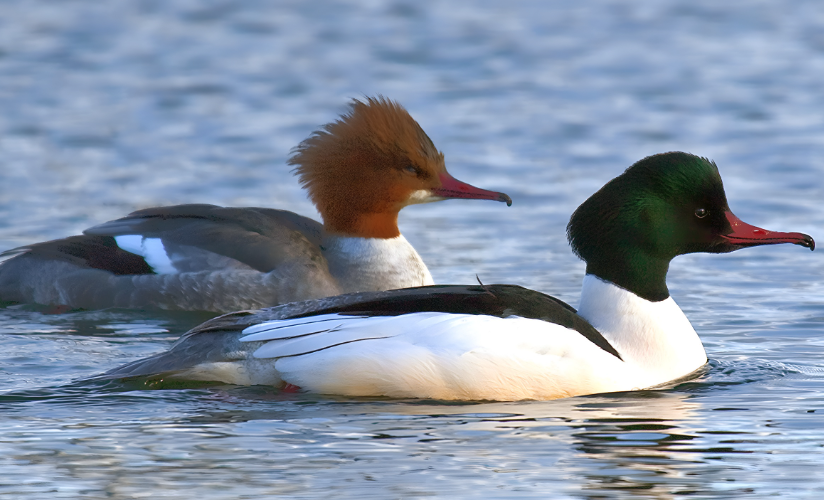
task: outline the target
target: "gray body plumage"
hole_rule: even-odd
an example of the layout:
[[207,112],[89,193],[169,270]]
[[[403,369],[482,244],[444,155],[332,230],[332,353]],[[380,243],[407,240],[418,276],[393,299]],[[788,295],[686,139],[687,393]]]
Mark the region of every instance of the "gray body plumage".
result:
[[[7,252],[16,255],[0,264],[0,301],[66,305],[78,308],[154,308],[188,310],[223,311],[264,307],[296,300],[303,300],[338,294],[341,290],[330,273],[321,246],[324,236],[322,224],[287,211],[259,208],[226,208],[209,205],[181,205],[138,211],[126,217],[91,228],[82,236],[36,244]],[[107,262],[93,262],[82,247],[95,243],[96,239],[130,234],[160,239],[177,272],[168,274],[115,272],[105,268]]]

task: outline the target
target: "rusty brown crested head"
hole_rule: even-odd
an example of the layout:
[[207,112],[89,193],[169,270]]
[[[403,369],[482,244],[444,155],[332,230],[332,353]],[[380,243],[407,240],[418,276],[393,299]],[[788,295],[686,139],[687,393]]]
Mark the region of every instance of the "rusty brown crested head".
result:
[[295,148],[288,164],[295,166],[294,172],[322,216],[327,231],[351,236],[389,238],[398,236],[397,214],[404,206],[450,198],[477,198],[512,202],[505,194],[482,190],[456,180],[450,176],[445,167],[444,157],[419,125],[400,104],[379,96],[352,100],[349,111],[333,122],[323,126]]

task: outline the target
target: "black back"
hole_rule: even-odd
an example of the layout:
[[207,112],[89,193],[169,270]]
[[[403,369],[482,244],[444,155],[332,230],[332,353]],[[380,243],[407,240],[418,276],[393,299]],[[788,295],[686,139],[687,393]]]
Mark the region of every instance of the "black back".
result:
[[420,312],[438,312],[460,314],[486,315],[498,317],[517,316],[554,323],[576,331],[605,351],[621,359],[620,353],[588,322],[576,313],[575,309],[559,299],[515,285],[437,285],[430,286],[361,294],[363,300],[318,308],[285,317],[281,319],[308,317],[322,314],[335,314],[378,316],[392,316]]

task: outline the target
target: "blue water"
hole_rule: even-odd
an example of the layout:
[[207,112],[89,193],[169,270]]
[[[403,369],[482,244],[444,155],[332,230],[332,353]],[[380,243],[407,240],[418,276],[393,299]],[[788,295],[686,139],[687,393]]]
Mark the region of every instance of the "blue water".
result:
[[[511,194],[514,206],[461,200],[407,208],[401,215],[402,230],[426,260],[437,283],[518,283],[576,304],[584,267],[569,251],[562,230],[578,203],[637,159],[662,151],[683,150],[711,158],[719,164],[732,210],[743,220],[769,229],[807,232],[824,244],[824,13],[819,2],[740,1],[442,2],[134,1],[130,2],[5,0],[0,5],[0,249],[71,235],[139,208],[192,201],[237,206],[271,206],[317,216],[285,164],[291,147],[344,110],[348,98],[381,93],[404,104],[445,154],[448,168],[458,179]],[[542,402],[447,404],[435,401],[358,400],[225,386],[156,390],[116,383],[90,384],[78,380],[164,349],[205,316],[112,310],[51,315],[30,305],[0,308],[0,496],[7,498],[506,498],[764,498],[820,498],[824,491],[824,261],[819,253],[787,245],[749,249],[726,255],[690,255],[673,261],[669,289],[703,339],[711,361],[702,377],[670,389]]]

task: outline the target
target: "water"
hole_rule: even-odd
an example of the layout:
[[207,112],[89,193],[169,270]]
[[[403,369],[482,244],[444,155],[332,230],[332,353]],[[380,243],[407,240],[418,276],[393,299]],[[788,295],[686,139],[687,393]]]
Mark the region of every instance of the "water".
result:
[[[710,157],[719,164],[732,209],[742,220],[771,229],[808,232],[824,243],[824,134],[824,13],[816,1],[713,1],[473,2],[299,2],[139,1],[129,2],[5,0],[0,9],[0,249],[64,236],[146,206],[192,202],[284,208],[317,216],[285,165],[290,148],[343,110],[349,98],[380,93],[403,103],[446,155],[449,171],[462,180],[512,195],[514,206],[461,200],[408,208],[401,215],[401,227],[440,283],[518,283],[576,303],[584,268],[566,247],[563,230],[571,210],[602,184],[645,155],[679,149]],[[205,319],[204,315],[105,311],[58,314],[30,306],[0,308],[0,496],[11,498],[421,498],[642,498],[821,497],[824,435],[824,267],[820,254],[787,245],[677,258],[670,269],[669,287],[703,339],[712,362],[701,377],[666,390],[585,397],[546,402],[444,404],[436,401],[365,400],[277,393],[269,388],[207,387],[151,391],[135,385],[79,383],[79,379],[167,348],[179,334]]]

